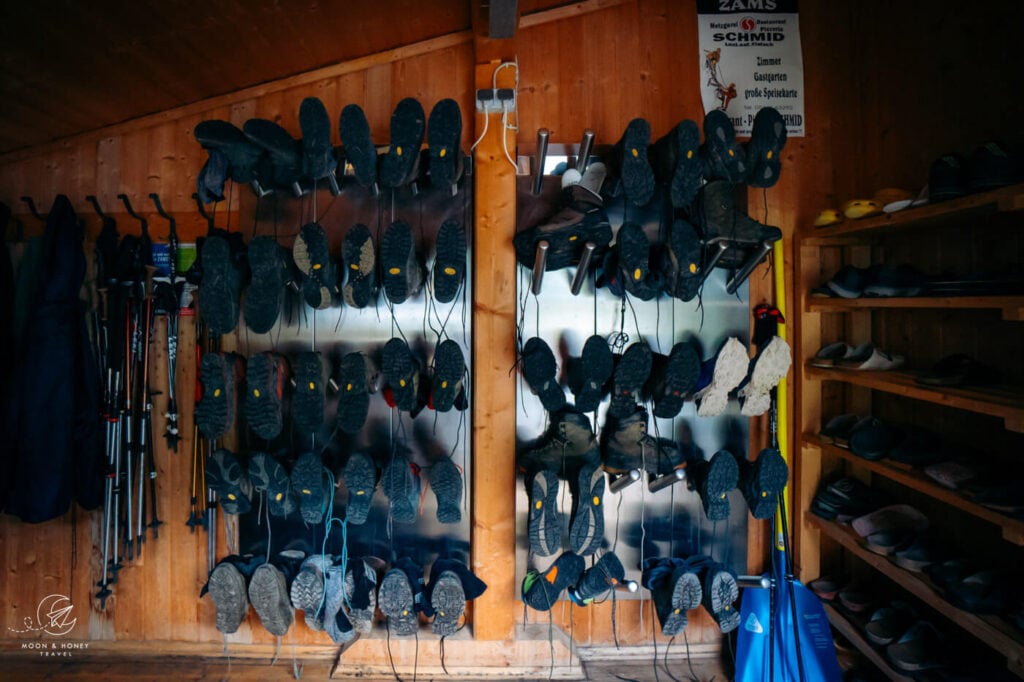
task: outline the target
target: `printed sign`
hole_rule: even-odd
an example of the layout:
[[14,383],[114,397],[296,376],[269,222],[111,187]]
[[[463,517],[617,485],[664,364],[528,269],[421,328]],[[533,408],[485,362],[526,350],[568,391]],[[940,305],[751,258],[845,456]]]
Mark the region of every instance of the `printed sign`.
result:
[[701,66],[701,93],[704,110],[723,109],[729,116],[739,136],[749,136],[756,112],[766,106],[774,107],[784,117],[789,137],[804,136],[804,105],[803,72],[797,6],[797,0],[698,0],[698,24]]

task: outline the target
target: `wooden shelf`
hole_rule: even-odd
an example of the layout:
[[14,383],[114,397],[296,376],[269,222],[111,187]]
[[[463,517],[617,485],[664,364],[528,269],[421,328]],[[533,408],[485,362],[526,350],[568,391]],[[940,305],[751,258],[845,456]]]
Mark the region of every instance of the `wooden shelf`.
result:
[[803,232],[800,241],[802,245],[835,246],[859,242],[902,229],[932,227],[960,222],[973,217],[1024,209],[1024,184],[1017,184],[952,200],[858,220],[847,220],[837,225],[820,228],[812,228]]
[[943,598],[921,577],[896,565],[883,556],[874,553],[863,546],[859,537],[850,528],[807,514],[809,524],[840,544],[864,562],[883,574],[939,613],[987,645],[1006,657],[1010,669],[1020,676],[1024,670],[1024,635],[999,617],[974,614],[955,607]]
[[889,679],[898,682],[913,682],[914,678],[904,675],[893,668],[879,650],[875,648],[868,642],[855,625],[838,612],[834,607],[828,604],[823,604],[824,609],[831,624],[844,637]]
[[807,364],[804,375],[809,379],[836,381],[865,387],[897,395],[991,416],[1002,418],[1006,429],[1024,433],[1024,389],[1008,386],[992,386],[980,388],[959,387],[933,388],[916,383],[914,373],[903,371],[867,371],[817,368]]
[[840,298],[822,298],[808,297],[806,306],[807,312],[817,313],[828,312],[847,312],[852,310],[898,308],[943,309],[991,309],[1000,310],[1004,320],[1013,321],[1024,321],[1024,296],[950,296],[948,297],[908,297],[844,299]]
[[818,449],[824,454],[836,456],[855,463],[873,472],[997,526],[1001,528],[1003,539],[1017,545],[1024,545],[1024,521],[1010,517],[976,503],[956,491],[943,487],[921,472],[908,466],[888,460],[873,461],[862,458],[850,451],[824,442],[815,434],[803,434],[802,441],[805,449]]

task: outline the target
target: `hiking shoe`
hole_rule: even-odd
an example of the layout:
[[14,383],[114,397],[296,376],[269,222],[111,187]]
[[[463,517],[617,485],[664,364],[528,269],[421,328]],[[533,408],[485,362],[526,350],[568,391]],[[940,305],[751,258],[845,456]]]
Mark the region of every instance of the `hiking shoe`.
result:
[[673,418],[679,414],[685,400],[691,397],[697,385],[700,374],[701,362],[697,351],[693,344],[688,342],[681,342],[674,345],[668,356],[653,354],[652,369],[650,377],[651,391],[654,402],[654,416],[658,418]]
[[571,480],[572,505],[569,531],[570,549],[581,556],[587,556],[595,553],[604,540],[603,496],[605,489],[605,474],[599,463],[587,463],[581,468],[577,477]]
[[722,110],[716,109],[707,113],[703,122],[704,142],[699,151],[704,163],[704,177],[710,180],[723,180],[732,184],[740,184],[746,180],[747,168],[743,148],[737,144],[733,125],[727,114]]
[[389,388],[394,405],[400,411],[412,412],[418,408],[419,382],[419,370],[418,365],[407,344],[403,339],[396,337],[388,341],[384,347],[382,357],[382,368],[385,385]]
[[522,448],[518,460],[519,470],[525,473],[544,468],[568,480],[577,476],[581,467],[587,464],[597,464],[600,460],[600,450],[589,419],[586,415],[568,407],[550,414],[550,424],[545,433],[536,441]]
[[688,478],[691,488],[697,491],[708,519],[713,521],[726,520],[730,515],[730,505],[727,493],[737,487],[739,475],[738,465],[734,456],[727,450],[720,450],[712,456],[710,460],[696,460],[688,465]]
[[301,169],[303,176],[314,181],[325,178],[335,173],[337,165],[331,141],[331,120],[327,110],[322,101],[315,97],[307,97],[301,102],[299,110],[299,123],[302,134],[302,146]]
[[717,262],[717,267],[736,268],[742,265],[746,257],[746,251],[760,247],[764,244],[778,241],[783,236],[779,228],[759,223],[735,207],[735,186],[723,180],[715,180],[704,185],[698,193],[696,215],[704,232],[705,243],[725,242],[730,249]]
[[265,352],[250,356],[246,364],[246,377],[245,410],[249,426],[256,435],[265,440],[272,440],[281,433],[283,422],[283,394],[287,371],[284,356],[273,352]]
[[377,603],[377,571],[368,559],[358,559],[349,563],[346,573],[344,583],[346,602],[349,607],[348,617],[355,631],[360,634],[368,634],[372,628],[372,623]]
[[[622,224],[618,232],[615,248],[618,258],[618,265],[621,270],[623,286],[628,292],[640,296],[640,292],[646,292],[642,287],[636,286],[647,282],[651,274],[650,263],[650,242],[644,231],[643,227],[639,223],[628,221]],[[642,300],[647,300],[641,296]]]
[[356,224],[347,232],[342,245],[342,254],[344,267],[347,274],[347,280],[343,289],[343,297],[346,305],[356,308],[365,308],[376,300],[378,287],[375,246],[369,229],[364,224]]
[[248,587],[248,596],[264,627],[270,633],[279,637],[285,635],[294,619],[294,612],[289,597],[285,576],[279,568],[269,563],[263,563],[255,569]]
[[661,263],[660,272],[664,290],[668,295],[683,301],[689,301],[696,297],[705,278],[704,257],[704,245],[695,226],[682,218],[676,218],[672,223],[667,248],[661,249]]
[[268,333],[277,321],[284,301],[286,266],[278,243],[275,238],[268,236],[257,236],[248,244],[247,255],[251,273],[251,280],[246,290],[243,308],[245,323],[250,330],[256,333]]
[[443,571],[432,585],[430,603],[431,608],[435,614],[432,624],[432,631],[442,637],[454,634],[458,629],[458,623],[465,610],[466,599],[461,580],[453,571]]
[[200,362],[200,378],[202,386],[202,398],[195,408],[195,416],[196,424],[205,437],[215,440],[227,434],[234,424],[237,406],[237,390],[244,366],[242,357],[234,353],[205,353]]
[[406,636],[415,634],[418,628],[416,596],[421,590],[422,579],[416,576],[420,572],[408,561],[400,561],[401,567],[395,567],[386,572],[382,581],[378,596],[378,603],[381,611],[387,619],[389,632],[399,636]]
[[243,126],[243,132],[251,142],[265,150],[272,169],[269,185],[276,188],[285,188],[294,192],[299,185],[302,162],[302,143],[290,135],[282,126],[271,120],[254,118],[247,120]]
[[539,397],[544,408],[549,412],[554,412],[563,408],[566,402],[564,392],[557,380],[557,367],[555,358],[549,346],[540,337],[533,337],[526,342],[521,353],[521,369],[524,377],[533,393]]
[[746,182],[750,187],[766,188],[774,186],[779,179],[781,168],[781,152],[787,140],[787,130],[783,117],[774,107],[762,107],[755,116],[750,140],[745,146],[745,154],[748,168]]
[[607,416],[615,418],[627,417],[634,412],[637,403],[640,399],[640,391],[650,375],[652,363],[652,353],[647,343],[642,340],[631,345],[620,358],[615,368],[611,401],[608,409]]
[[200,254],[202,266],[202,280],[199,287],[198,300],[200,313],[211,334],[218,336],[232,332],[237,326],[240,307],[241,274],[232,257],[231,248],[228,241],[219,235],[212,235],[205,239]]
[[378,158],[376,149],[372,142],[369,125],[364,112],[360,106],[355,104],[349,104],[342,109],[339,120],[339,133],[346,162],[352,166],[356,180],[364,187],[372,187],[377,181]]
[[462,389],[466,368],[464,357],[461,348],[458,343],[450,339],[446,339],[438,345],[435,355],[430,400],[432,407],[439,412],[446,412],[451,410],[457,397]]
[[467,249],[466,234],[462,224],[456,220],[447,220],[441,225],[437,239],[437,251],[432,273],[432,280],[434,296],[439,303],[448,303],[454,300],[462,286],[465,277]]
[[342,608],[345,597],[344,588],[344,574],[341,566],[333,566],[326,569],[324,612],[323,616],[324,624],[324,629],[335,644],[342,644],[354,640],[356,634],[353,626]]
[[346,520],[350,523],[358,525],[365,523],[372,505],[372,500],[378,479],[378,470],[371,457],[364,453],[356,452],[351,454],[345,467],[343,475],[348,495],[346,514]]
[[783,338],[775,336],[761,350],[752,363],[749,382],[738,393],[743,398],[742,414],[748,416],[756,416],[766,413],[770,406],[770,391],[777,386],[786,375],[792,363],[791,351],[789,346]]
[[567,587],[577,585],[585,567],[585,560],[571,551],[567,551],[560,555],[546,571],[540,572],[531,569],[524,579],[522,586],[523,601],[532,608],[542,611],[549,611]]
[[463,489],[462,475],[455,463],[447,456],[433,463],[429,471],[429,482],[437,500],[437,519],[439,523],[446,524],[460,523],[462,517],[461,508]]
[[585,606],[606,594],[625,580],[625,571],[620,559],[610,550],[603,554],[594,565],[583,572],[576,586],[570,586],[568,594],[574,603]]
[[295,264],[304,276],[302,287],[303,298],[307,304],[316,309],[328,309],[339,293],[337,268],[330,255],[327,236],[323,228],[319,223],[314,222],[302,225],[293,245],[293,256]]
[[390,122],[390,142],[389,149],[380,161],[379,170],[380,180],[385,187],[395,188],[411,183],[417,179],[420,153],[426,126],[426,117],[421,104],[415,98],[407,97],[400,101],[392,114]]
[[529,504],[528,532],[531,552],[539,556],[548,556],[553,554],[561,547],[560,526],[557,507],[558,479],[555,473],[547,469],[540,469],[532,474],[526,482]]
[[247,588],[245,577],[236,565],[227,559],[218,563],[210,574],[207,586],[216,609],[216,629],[224,634],[231,634],[237,631],[248,610]]
[[788,467],[778,448],[764,448],[753,463],[742,457],[739,462],[740,468],[738,486],[741,491],[753,517],[757,519],[769,519],[774,516],[778,501],[778,496],[783,490],[788,480]]
[[739,610],[735,607],[735,603],[739,597],[739,593],[736,575],[722,564],[712,563],[706,570],[703,581],[703,595],[702,602],[706,610],[718,624],[723,634],[731,632],[739,626],[741,619]]
[[651,163],[656,179],[661,183],[669,186],[671,203],[674,208],[686,208],[691,204],[703,180],[703,165],[700,155],[700,131],[696,122],[688,119],[680,122],[651,146],[650,153]]
[[403,221],[395,221],[387,227],[381,241],[381,260],[383,272],[383,286],[388,299],[392,304],[399,304],[417,295],[423,283],[423,274],[422,267],[417,256],[415,238],[411,227]]
[[317,524],[321,522],[328,502],[324,492],[327,487],[325,472],[320,455],[312,452],[306,452],[299,456],[294,465],[291,474],[291,482],[292,488],[299,501],[299,508],[303,521],[308,524]]
[[305,434],[316,433],[324,422],[324,390],[322,358],[319,352],[306,351],[296,355],[294,363],[295,390],[291,403],[292,420],[296,429]]
[[387,467],[383,470],[382,486],[390,504],[390,515],[394,522],[406,524],[411,524],[416,522],[420,492],[420,488],[418,475],[413,471],[413,466],[402,453],[395,453]]
[[648,414],[646,409],[641,406],[634,406],[634,412],[623,419],[609,418],[601,432],[603,463],[604,469],[613,475],[625,474],[632,470],[646,471],[657,476],[662,476],[686,467],[687,463],[676,443],[668,438],[656,438],[649,435],[647,429]]
[[726,409],[729,393],[740,384],[745,377],[749,363],[746,347],[735,337],[730,337],[723,346],[713,361],[706,363],[702,366],[702,375],[697,385],[701,387],[694,396],[698,403],[697,416],[718,416]]
[[575,397],[575,408],[581,412],[593,412],[597,410],[605,392],[605,386],[612,373],[614,362],[613,354],[606,341],[602,336],[594,335],[586,339],[580,358],[569,358],[567,365],[568,384]]
[[293,581],[290,590],[291,602],[294,608],[304,611],[307,626],[316,631],[322,631],[324,627],[324,610],[321,606],[324,602],[324,592],[326,580],[326,570],[334,564],[330,556],[319,554],[307,557],[303,562],[299,571]]
[[237,456],[228,450],[221,448],[213,452],[207,460],[205,470],[206,485],[216,492],[222,508],[226,514],[238,514],[248,512],[252,506],[250,500],[252,485]]
[[622,136],[613,149],[608,160],[608,171],[611,176],[620,178],[625,196],[636,206],[643,206],[650,202],[654,192],[655,184],[654,174],[648,159],[648,148],[650,141],[650,124],[643,118],[634,118],[627,126]]
[[370,393],[377,370],[370,359],[361,352],[353,352],[345,355],[341,360],[339,374],[339,394],[337,410],[337,423],[339,430],[347,434],[355,434],[364,426],[367,417],[370,400]]
[[427,130],[429,157],[429,172],[432,185],[436,187],[450,187],[458,183],[463,173],[464,161],[460,146],[462,131],[462,118],[458,103],[454,99],[446,98],[437,102],[430,112]]
[[266,493],[268,508],[271,515],[276,517],[283,518],[293,513],[298,507],[298,500],[292,490],[290,477],[279,461],[267,453],[257,452],[252,455],[248,464],[248,474],[253,486],[256,491]]
[[701,604],[702,596],[701,582],[697,572],[700,567],[691,565],[691,561],[675,558],[652,558],[644,561],[642,580],[643,586],[650,590],[663,635],[673,637],[683,632],[688,624],[688,611],[696,608]]
[[537,244],[541,241],[547,241],[549,245],[545,266],[545,271],[555,271],[578,264],[587,243],[593,243],[596,247],[592,260],[596,264],[607,250],[612,238],[612,230],[600,195],[579,183],[565,187],[561,192],[560,205],[557,211],[538,225],[517,232],[512,240],[517,262],[532,270],[534,266]]
[[205,120],[196,125],[193,131],[194,137],[201,146],[211,152],[211,160],[215,153],[223,156],[227,163],[230,177],[236,183],[247,184],[260,178],[261,159],[265,159],[265,151],[250,141],[241,130],[229,122],[220,120]]

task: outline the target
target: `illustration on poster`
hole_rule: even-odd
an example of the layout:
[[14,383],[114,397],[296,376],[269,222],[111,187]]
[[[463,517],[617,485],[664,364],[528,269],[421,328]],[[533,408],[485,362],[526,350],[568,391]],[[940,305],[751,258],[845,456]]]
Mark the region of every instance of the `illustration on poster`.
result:
[[734,82],[726,86],[720,70],[721,52],[721,48],[711,51],[705,50],[705,68],[709,75],[709,79],[707,84],[714,88],[716,97],[719,102],[719,108],[726,112],[730,102],[737,97],[737,90]]

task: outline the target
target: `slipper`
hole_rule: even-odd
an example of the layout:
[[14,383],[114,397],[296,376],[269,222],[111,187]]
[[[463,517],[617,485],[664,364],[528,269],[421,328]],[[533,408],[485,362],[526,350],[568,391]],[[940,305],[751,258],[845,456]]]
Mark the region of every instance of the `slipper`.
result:
[[889,456],[892,460],[913,466],[921,466],[949,459],[949,449],[937,434],[927,429],[912,425],[905,425],[898,428],[903,436],[896,445],[891,448]]
[[902,431],[898,428],[885,423],[876,418],[872,417],[858,423],[849,435],[849,447],[852,452],[862,458],[871,461],[876,461],[886,457],[890,450],[898,444],[903,437]]
[[1000,379],[1000,375],[998,371],[973,359],[965,354],[954,354],[944,358],[934,365],[931,370],[918,376],[915,380],[920,384],[934,386],[984,385],[998,383]]
[[832,512],[834,518],[842,522],[850,521],[880,507],[883,499],[880,494],[870,488],[858,479],[846,477],[835,481],[822,484],[814,499],[815,503]]
[[946,599],[955,606],[971,613],[982,614],[1002,614],[1011,602],[1013,584],[1007,574],[991,570],[980,571],[971,571],[961,579],[947,585],[945,592]]
[[406,97],[399,102],[392,114],[390,124],[390,143],[387,153],[380,159],[379,176],[384,187],[396,188],[413,182],[417,178],[420,153],[426,127],[426,117],[422,106],[416,98]]
[[343,266],[348,277],[342,292],[345,303],[354,308],[364,308],[375,301],[378,287],[377,257],[372,236],[366,225],[360,223],[353,226],[346,234],[342,244],[342,252]]
[[373,495],[378,481],[379,472],[371,457],[365,453],[355,452],[350,455],[343,472],[343,476],[348,495],[346,511],[346,521],[356,525],[364,524],[371,508]]
[[867,271],[866,282],[862,292],[865,297],[911,297],[920,295],[924,289],[926,282],[925,276],[909,265],[904,264],[894,268],[883,266],[874,266]]
[[948,554],[947,545],[942,544],[934,538],[925,534],[918,534],[909,545],[898,550],[894,553],[893,560],[896,564],[913,572],[923,572],[925,568],[945,558]]
[[807,586],[821,601],[829,603],[833,602],[837,597],[840,587],[838,583],[830,577],[826,576],[822,576],[810,582]]
[[958,490],[977,477],[977,471],[973,468],[966,464],[954,461],[945,461],[926,466],[923,470],[925,474],[944,487],[953,490]]
[[787,131],[785,123],[780,113],[772,107],[763,107],[755,114],[750,140],[746,146],[746,157],[749,168],[745,182],[751,187],[768,188],[775,185],[780,175],[781,167],[780,154],[787,141]]
[[458,183],[463,173],[464,160],[460,147],[462,128],[462,118],[458,103],[454,99],[446,98],[437,102],[430,112],[427,131],[429,155],[429,172],[432,185],[436,187],[450,187]]
[[842,223],[844,219],[844,217],[842,213],[836,209],[822,209],[814,219],[813,224],[816,227],[824,227]]
[[871,616],[864,628],[865,635],[873,643],[880,646],[889,645],[903,635],[917,619],[917,612],[910,604],[899,601],[893,601],[890,605],[879,608]]
[[829,368],[835,366],[837,361],[842,360],[848,357],[854,352],[854,348],[844,342],[836,342],[822,347],[816,353],[809,362],[810,366],[816,367]]
[[872,199],[854,199],[843,203],[840,207],[840,210],[847,219],[860,219],[877,215],[882,214],[882,206]]
[[856,585],[848,585],[839,591],[837,596],[842,607],[851,613],[857,614],[866,612],[871,609],[874,603],[870,592]]
[[905,357],[897,355],[893,356],[873,347],[870,357],[858,363],[856,360],[843,361],[838,365],[843,368],[861,371],[886,371],[896,369],[905,365]]
[[928,185],[930,202],[939,202],[964,196],[967,192],[967,179],[966,160],[960,153],[952,153],[940,156],[930,165],[929,172]]
[[884,556],[890,556],[899,550],[909,546],[913,541],[915,536],[912,532],[899,530],[884,530],[869,534],[865,538],[865,545],[868,550]]
[[868,342],[855,347],[849,348],[843,357],[835,360],[833,364],[837,367],[846,367],[850,365],[857,365],[869,360],[875,349],[874,343]]
[[928,519],[918,510],[905,503],[887,506],[853,520],[852,527],[862,538],[883,531],[897,532],[908,531],[917,532],[926,530],[929,526]]
[[943,667],[942,658],[942,650],[945,645],[941,635],[935,627],[926,621],[917,621],[894,643],[890,644],[886,649],[886,654],[890,662],[902,671],[915,672],[935,669]]
[[873,417],[869,415],[864,417],[858,417],[854,423],[848,428],[836,431],[833,436],[833,444],[843,449],[850,450],[850,438],[853,432],[865,425],[871,423]]
[[1024,480],[1017,479],[997,484],[984,489],[974,496],[974,501],[986,507],[1011,514],[1019,514],[1024,512]]
[[863,293],[865,282],[866,269],[856,267],[851,265],[847,265],[842,268],[827,282],[825,286],[836,295],[848,299],[859,298]]
[[355,104],[349,104],[342,109],[339,121],[339,132],[346,162],[352,166],[357,182],[364,187],[371,187],[376,183],[377,177],[378,158],[376,149],[372,142],[369,125],[364,112],[360,106]]
[[858,415],[854,414],[842,414],[836,416],[829,420],[819,433],[820,440],[825,443],[834,444],[837,438],[842,437],[848,442],[849,435],[856,424],[863,418]]

